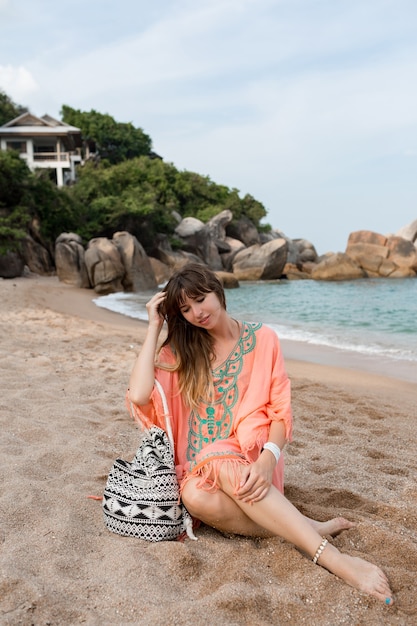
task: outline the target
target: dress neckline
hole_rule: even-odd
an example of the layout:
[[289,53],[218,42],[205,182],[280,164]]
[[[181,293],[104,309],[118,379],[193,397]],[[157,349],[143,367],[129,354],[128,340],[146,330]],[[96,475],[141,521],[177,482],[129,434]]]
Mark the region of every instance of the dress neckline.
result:
[[232,349],[227,356],[219,365],[214,368],[211,369],[212,374],[214,374],[225,365],[230,358],[233,353],[234,353],[242,338],[244,330],[245,322],[240,322],[237,320],[235,320],[239,326],[239,335],[237,340]]

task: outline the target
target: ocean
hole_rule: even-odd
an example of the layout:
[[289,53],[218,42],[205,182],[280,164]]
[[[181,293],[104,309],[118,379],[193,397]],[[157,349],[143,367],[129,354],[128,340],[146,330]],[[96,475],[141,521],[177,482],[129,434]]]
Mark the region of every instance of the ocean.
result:
[[[240,320],[264,322],[274,329],[281,340],[285,357],[369,371],[417,383],[417,279],[378,279],[330,282],[311,280],[242,282],[239,288],[226,290],[227,309],[232,316]],[[135,294],[117,293],[95,299],[96,305],[130,317],[147,320],[145,305],[152,293]]]

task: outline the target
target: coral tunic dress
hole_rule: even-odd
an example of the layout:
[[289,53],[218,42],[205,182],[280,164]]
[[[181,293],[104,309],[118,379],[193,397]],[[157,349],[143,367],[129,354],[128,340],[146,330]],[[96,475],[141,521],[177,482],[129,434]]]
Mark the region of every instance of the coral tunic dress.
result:
[[[199,477],[198,486],[208,491],[217,489],[217,477],[221,463],[228,462],[238,485],[237,464],[246,464],[254,462],[262,451],[263,444],[268,440],[271,421],[284,422],[286,439],[291,441],[292,425],[290,382],[286,373],[278,337],[272,329],[259,323],[242,322],[239,340],[226,360],[211,372],[215,392],[213,401],[208,404],[203,402],[197,409],[190,410],[184,403],[178,391],[178,374],[155,366],[155,376],[161,384],[165,392],[171,417],[178,479],[181,487],[191,477]],[[153,424],[165,428],[162,401],[155,386],[148,404],[140,406],[128,402],[132,417],[143,426],[149,427]],[[273,484],[283,493],[283,459],[282,454],[273,475]],[[170,365],[175,364],[175,356],[167,345],[159,352],[158,363]]]

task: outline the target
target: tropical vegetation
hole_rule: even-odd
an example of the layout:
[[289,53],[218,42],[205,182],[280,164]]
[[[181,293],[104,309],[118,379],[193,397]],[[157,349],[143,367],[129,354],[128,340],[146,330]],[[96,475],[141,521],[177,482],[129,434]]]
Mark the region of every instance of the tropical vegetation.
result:
[[[193,216],[205,222],[224,209],[231,209],[235,220],[246,215],[257,227],[266,214],[264,206],[249,194],[241,198],[237,189],[215,183],[208,177],[189,171],[180,171],[171,163],[166,162],[152,151],[152,141],[145,132],[129,123],[118,123],[109,115],[95,111],[83,112],[64,105],[61,112],[64,121],[81,129],[84,148],[84,164],[78,168],[76,184],[59,189],[49,179],[45,171],[32,173],[15,152],[0,152],[0,253],[17,249],[28,232],[52,251],[55,239],[61,232],[76,232],[86,241],[93,237],[108,236],[119,230],[126,230],[135,235],[147,251],[152,251],[157,233],[165,233],[174,242],[173,232],[178,218]],[[26,110],[15,103],[5,94],[0,92],[0,125]]]

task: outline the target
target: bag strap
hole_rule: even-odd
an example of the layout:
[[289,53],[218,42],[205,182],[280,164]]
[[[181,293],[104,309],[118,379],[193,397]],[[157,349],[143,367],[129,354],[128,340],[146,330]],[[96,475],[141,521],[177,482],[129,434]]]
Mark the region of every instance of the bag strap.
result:
[[162,400],[165,424],[167,434],[170,441],[173,453],[175,449],[174,446],[173,431],[172,433],[171,418],[169,412],[166,396],[162,386],[159,381],[155,377],[155,385],[160,395]]

